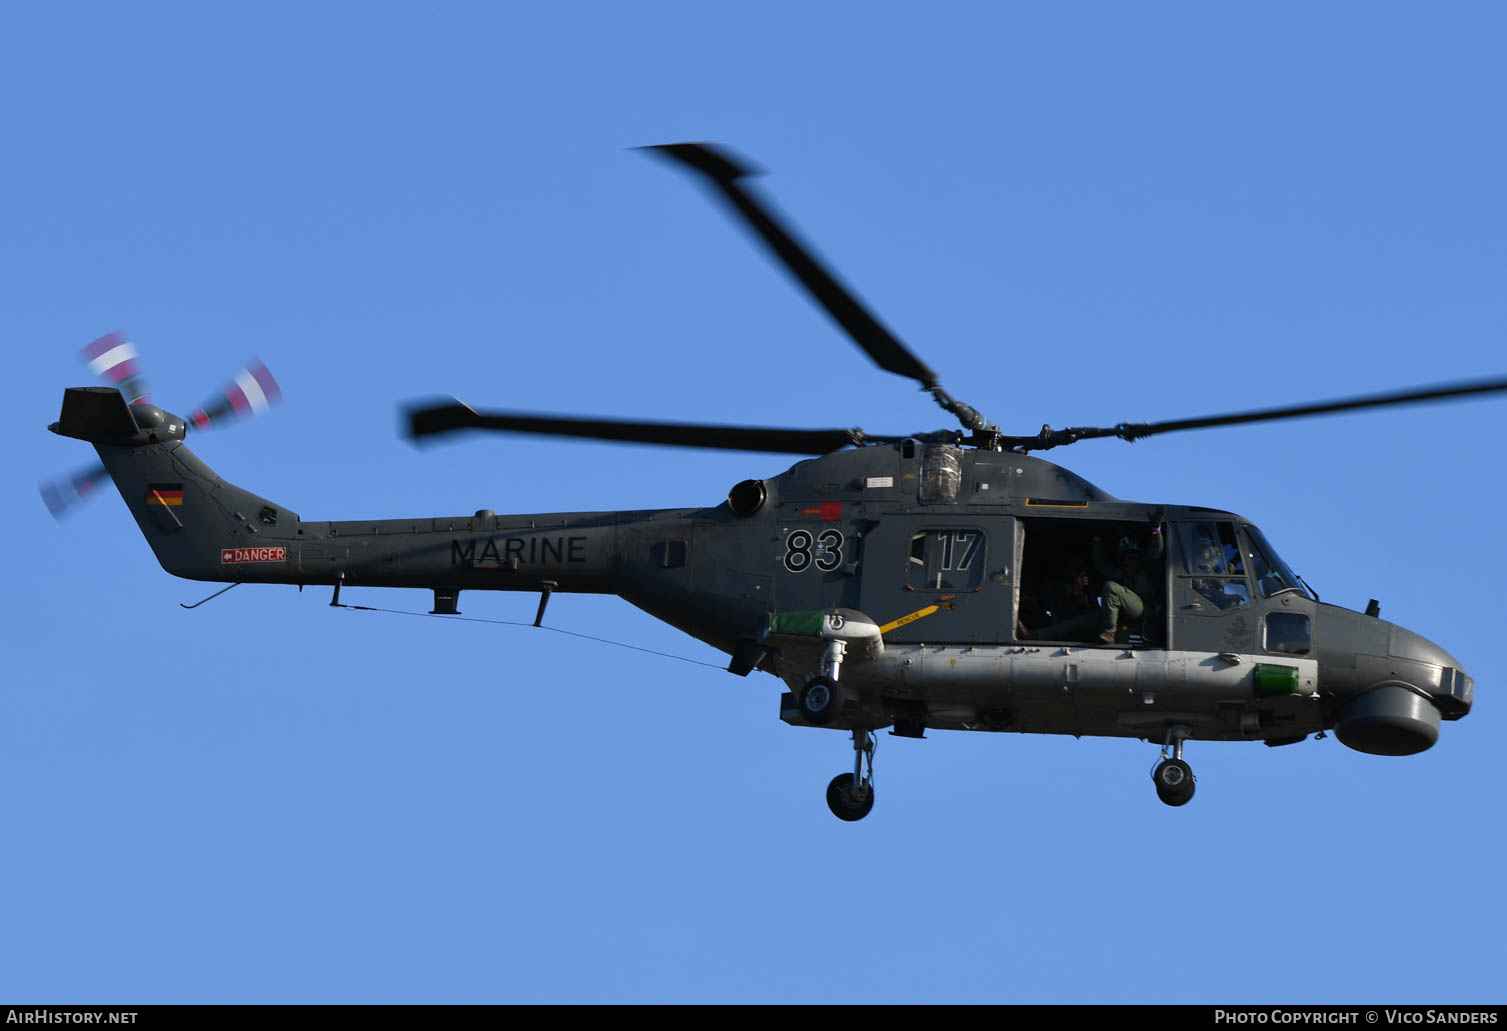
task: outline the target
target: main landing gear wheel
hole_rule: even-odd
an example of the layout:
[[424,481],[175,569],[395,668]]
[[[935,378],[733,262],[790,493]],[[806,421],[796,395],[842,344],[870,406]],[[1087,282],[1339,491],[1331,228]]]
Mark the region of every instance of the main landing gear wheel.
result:
[[1161,753],[1161,760],[1152,771],[1152,776],[1159,799],[1168,806],[1182,806],[1192,799],[1195,789],[1195,779],[1190,766],[1182,759],[1183,743],[1190,734],[1189,728],[1181,725],[1169,726]]
[[824,726],[833,720],[841,706],[841,697],[837,683],[834,679],[828,676],[818,676],[806,683],[797,697],[797,706],[803,718],[809,723],[820,726]]
[[1158,797],[1163,803],[1174,807],[1184,805],[1193,797],[1195,789],[1195,779],[1190,766],[1180,758],[1165,759],[1158,763],[1153,772],[1153,777]]
[[840,774],[829,783],[826,794],[827,803],[832,813],[842,820],[850,822],[862,819],[871,811],[874,801],[873,772],[873,757],[878,742],[867,729],[855,728],[852,732],[853,746],[855,753],[854,772]]
[[837,776],[829,783],[826,794],[827,803],[833,814],[842,820],[850,822],[860,820],[871,811],[874,801],[874,791],[871,783],[863,783],[855,793],[853,773],[844,773]]

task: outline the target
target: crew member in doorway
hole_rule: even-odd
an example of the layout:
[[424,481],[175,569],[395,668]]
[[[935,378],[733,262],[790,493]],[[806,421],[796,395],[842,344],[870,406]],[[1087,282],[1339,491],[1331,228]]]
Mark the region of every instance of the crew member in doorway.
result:
[[1092,552],[1095,567],[1105,580],[1101,587],[1102,608],[1097,641],[1107,644],[1117,643],[1121,631],[1138,624],[1145,614],[1149,600],[1155,597],[1160,588],[1163,570],[1164,542],[1159,528],[1152,529],[1150,543],[1147,547],[1134,534],[1121,537],[1112,554],[1101,537],[1094,537]]
[[1101,631],[1103,616],[1097,597],[1090,590],[1089,563],[1083,555],[1073,555],[1068,559],[1068,576],[1052,579],[1047,590],[1051,623],[1028,636],[1048,641],[1090,641]]

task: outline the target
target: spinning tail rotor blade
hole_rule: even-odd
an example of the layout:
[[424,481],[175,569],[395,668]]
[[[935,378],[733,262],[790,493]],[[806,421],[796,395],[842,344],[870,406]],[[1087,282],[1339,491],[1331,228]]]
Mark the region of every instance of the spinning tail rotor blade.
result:
[[97,465],[68,476],[40,483],[39,488],[42,499],[55,519],[61,521],[86,501],[108,474],[103,465]]
[[[78,357],[92,373],[108,384],[117,388],[129,404],[149,403],[147,380],[141,368],[139,354],[133,342],[121,331],[111,331],[80,350]],[[103,465],[95,465],[66,476],[39,482],[39,493],[52,516],[60,522],[84,504],[108,474]]]
[[408,434],[414,440],[470,429],[623,442],[757,452],[820,455],[869,440],[860,430],[836,429],[805,430],[665,422],[588,419],[520,412],[479,412],[457,400],[450,403],[407,408]]
[[139,363],[139,355],[133,343],[121,331],[114,331],[99,338],[81,350],[78,355],[94,374],[120,390],[128,403],[144,402],[149,400],[146,380]]
[[841,327],[882,369],[915,380],[931,393],[942,407],[956,416],[970,430],[992,429],[987,420],[973,408],[955,401],[941,389],[935,373],[886,328],[816,257],[812,249],[800,241],[742,181],[756,173],[730,155],[702,142],[643,147],[704,175],[769,247],[776,257]]
[[201,430],[220,426],[261,413],[281,399],[281,391],[275,379],[265,365],[258,359],[253,358],[249,364],[237,373],[223,391],[200,408],[193,410],[187,418],[192,429]]

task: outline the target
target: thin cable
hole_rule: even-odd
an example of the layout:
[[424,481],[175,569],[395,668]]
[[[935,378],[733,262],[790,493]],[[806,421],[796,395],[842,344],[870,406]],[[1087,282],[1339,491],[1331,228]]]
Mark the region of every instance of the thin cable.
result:
[[[465,621],[499,625],[535,628],[535,624],[516,621],[509,621],[433,613],[425,613],[360,605],[351,605],[342,603],[333,607],[354,611],[364,611],[422,617],[431,616],[449,621]],[[657,656],[669,658],[710,668],[725,672],[725,667],[689,658],[629,644],[540,624],[539,628],[574,637],[608,644]]]

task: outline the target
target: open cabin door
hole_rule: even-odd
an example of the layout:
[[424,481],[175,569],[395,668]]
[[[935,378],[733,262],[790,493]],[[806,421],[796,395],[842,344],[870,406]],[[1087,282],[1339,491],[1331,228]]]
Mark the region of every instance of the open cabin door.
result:
[[864,536],[859,608],[882,626],[887,643],[995,643],[1010,640],[1014,624],[1016,531],[1013,517],[990,514],[960,515],[924,512],[919,514],[886,517]]
[[[1074,644],[1127,646],[1158,649],[1167,647],[1167,590],[1169,569],[1182,567],[1168,563],[1165,525],[1130,519],[1107,519],[1055,514],[1024,516],[1017,521],[1017,616],[1031,641]],[[1113,629],[1114,643],[1101,636]]]

